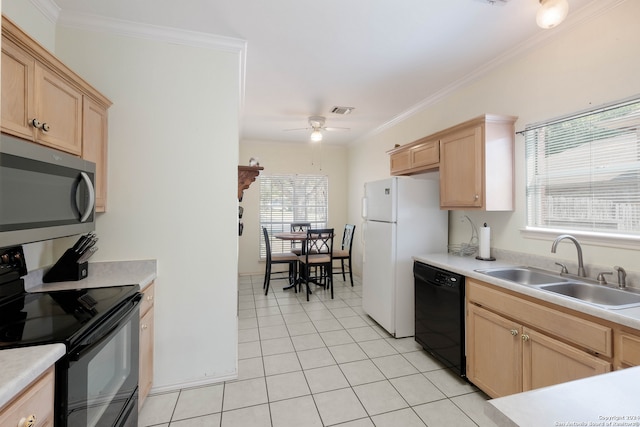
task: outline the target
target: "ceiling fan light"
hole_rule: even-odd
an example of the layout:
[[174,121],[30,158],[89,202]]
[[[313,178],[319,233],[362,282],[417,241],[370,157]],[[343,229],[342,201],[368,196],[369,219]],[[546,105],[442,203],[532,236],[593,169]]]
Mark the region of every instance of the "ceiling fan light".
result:
[[322,141],[323,136],[320,130],[316,129],[311,133],[311,134],[310,138],[312,142],[318,142]]
[[540,0],[541,6],[536,15],[536,21],[539,27],[546,29],[552,28],[562,23],[568,14],[569,6],[567,0]]

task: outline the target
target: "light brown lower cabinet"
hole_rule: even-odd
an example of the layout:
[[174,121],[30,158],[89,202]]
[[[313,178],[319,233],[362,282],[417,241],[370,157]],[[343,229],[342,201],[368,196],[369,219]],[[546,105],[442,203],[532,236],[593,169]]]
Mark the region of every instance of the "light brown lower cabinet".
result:
[[636,366],[640,365],[640,336],[631,333],[626,331],[621,331],[618,335],[615,350],[621,368]]
[[52,366],[43,374],[7,405],[0,409],[0,426],[17,427],[26,426],[53,427],[54,419],[54,367]]
[[[468,278],[466,285],[467,311],[466,335],[467,375],[469,380],[493,398],[583,378],[612,371],[612,362],[617,360],[613,347],[613,333],[615,325],[602,324],[590,318],[582,317],[547,304],[538,303],[532,299],[523,298],[489,284]],[[639,351],[634,345],[640,346],[640,338],[635,345],[629,338],[619,337],[617,343],[625,344],[631,360]]]
[[470,381],[490,396],[495,397],[510,395],[522,391],[523,376],[522,355],[522,344],[519,339],[521,325],[475,305],[469,305],[467,312],[467,376]]
[[152,283],[143,290],[143,298],[140,309],[140,326],[139,349],[139,387],[138,391],[139,409],[144,402],[151,388],[153,379],[154,353],[154,311],[155,285]]
[[578,379],[612,371],[610,363],[506,318],[474,305],[469,305],[467,321],[468,343],[467,358],[467,375],[469,380],[492,397],[499,397]]

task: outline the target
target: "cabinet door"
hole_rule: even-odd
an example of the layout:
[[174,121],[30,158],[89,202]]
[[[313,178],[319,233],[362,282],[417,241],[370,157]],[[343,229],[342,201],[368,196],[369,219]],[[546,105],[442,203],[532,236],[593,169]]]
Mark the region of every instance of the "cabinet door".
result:
[[437,167],[439,162],[439,140],[424,143],[410,149],[411,157],[411,168],[425,168],[425,171],[430,166]]
[[462,208],[482,208],[484,202],[483,189],[484,165],[483,134],[482,125],[468,128],[442,138],[440,142],[440,206],[445,209]]
[[522,327],[516,323],[472,304],[467,304],[467,375],[470,381],[494,398],[512,394],[522,391],[522,346],[520,342],[520,338]]
[[95,180],[96,192],[96,212],[106,212],[107,186],[107,143],[108,139],[107,134],[107,110],[93,101],[89,98],[85,96],[83,100],[83,121],[82,130],[83,134],[82,143],[82,158],[96,163],[96,176]]
[[619,336],[616,352],[623,367],[631,367],[640,365],[640,337],[622,331]]
[[35,421],[33,426],[52,427],[54,419],[54,368],[50,367],[44,374],[25,389],[21,394],[5,407],[0,408],[0,426],[6,426],[10,427],[17,426],[29,425],[27,419],[32,416]]
[[523,390],[526,391],[583,378],[611,371],[611,364],[594,356],[551,338],[543,334],[523,327]]
[[139,355],[139,407],[141,407],[151,388],[153,377],[154,353],[153,355],[154,339],[154,310],[152,306],[140,320]]
[[34,103],[33,90],[35,61],[12,43],[3,37],[2,42],[1,73],[1,87],[2,97],[0,114],[2,131],[23,138],[34,140],[34,128],[30,125],[30,121],[34,116]]
[[39,121],[48,125],[49,131],[41,130],[37,131],[36,139],[39,143],[77,155],[81,155],[82,121],[82,94],[59,76],[37,62],[35,68],[35,116]]
[[411,168],[411,163],[410,154],[409,150],[405,150],[394,154],[390,156],[390,171],[391,175],[399,175]]

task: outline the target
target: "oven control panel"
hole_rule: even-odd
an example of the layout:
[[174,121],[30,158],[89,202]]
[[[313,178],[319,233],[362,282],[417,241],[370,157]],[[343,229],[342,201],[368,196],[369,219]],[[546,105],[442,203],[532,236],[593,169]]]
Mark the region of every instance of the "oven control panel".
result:
[[0,284],[9,282],[27,274],[27,270],[26,263],[22,246],[16,246],[14,247],[9,247],[0,249]]

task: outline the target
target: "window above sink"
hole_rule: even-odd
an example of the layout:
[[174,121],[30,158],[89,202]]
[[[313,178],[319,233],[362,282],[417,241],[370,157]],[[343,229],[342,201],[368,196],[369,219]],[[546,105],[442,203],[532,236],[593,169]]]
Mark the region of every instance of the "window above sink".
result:
[[565,233],[586,237],[633,243],[637,244],[640,238],[640,163],[637,159],[637,148],[640,143],[640,99],[636,98],[605,106],[597,109],[527,126],[524,131],[526,148],[527,166],[527,233],[548,232],[552,234]]

